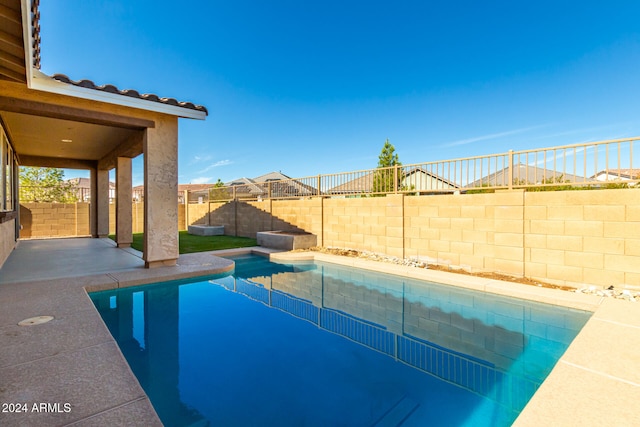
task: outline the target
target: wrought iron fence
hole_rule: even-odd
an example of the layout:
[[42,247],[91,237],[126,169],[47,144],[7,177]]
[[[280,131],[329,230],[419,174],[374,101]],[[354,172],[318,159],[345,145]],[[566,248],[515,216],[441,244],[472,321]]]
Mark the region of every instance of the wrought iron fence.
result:
[[[237,185],[225,186],[212,186],[206,190],[187,192],[186,199],[189,203],[202,203],[212,201],[276,199],[319,197],[353,197],[374,196],[399,193],[421,195],[459,192],[460,193],[489,192],[499,189],[525,188],[529,191],[586,188],[620,188],[637,186],[640,181],[640,168],[634,168],[633,154],[640,144],[640,137],[629,138],[518,151],[511,150],[503,153],[389,167],[260,182],[248,180]],[[90,190],[85,188],[60,190],[20,186],[20,201],[49,201],[53,199],[71,201],[90,201]],[[134,189],[133,202],[142,202],[144,197],[142,189]],[[185,193],[179,193],[179,203],[185,202]]]
[[36,202],[59,203],[89,202],[90,196],[90,191],[86,188],[77,188],[67,185],[62,185],[58,186],[19,186],[19,197],[21,202]]
[[640,169],[633,169],[633,151],[638,148],[640,137],[585,143],[529,150],[516,151],[480,156],[396,166],[266,182],[248,182],[231,186],[213,187],[204,192],[210,200],[250,200],[316,197],[345,197],[372,196],[399,193],[420,195],[458,192],[462,193],[489,192],[499,189],[525,188],[529,191],[586,188],[622,188],[636,186],[640,180]]

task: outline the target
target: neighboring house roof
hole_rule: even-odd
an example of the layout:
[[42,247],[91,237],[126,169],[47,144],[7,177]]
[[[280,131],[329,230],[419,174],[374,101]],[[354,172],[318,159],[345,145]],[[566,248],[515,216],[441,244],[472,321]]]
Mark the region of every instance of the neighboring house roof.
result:
[[247,193],[253,195],[261,195],[267,192],[259,186],[250,178],[242,177],[229,182],[225,183],[225,186],[236,187],[236,192]]
[[[196,191],[200,191],[207,190],[215,185],[213,184],[178,184],[178,191],[181,192],[186,190],[191,192]],[[133,186],[133,191],[144,191],[144,185]]]
[[253,196],[267,195],[269,189],[267,184],[271,182],[271,197],[292,197],[307,196],[317,194],[317,190],[310,186],[279,172],[274,171],[254,178],[242,177],[225,183],[225,186],[235,187],[236,194],[247,194]]
[[[451,188],[459,188],[459,185],[427,170],[420,167],[416,167],[409,170],[410,171],[405,171],[405,175],[402,181],[406,181],[408,177],[410,181],[411,175],[416,175],[420,174],[434,179]],[[426,188],[424,189],[415,189],[418,190],[433,190],[433,188]]]
[[[66,181],[73,184],[74,184],[75,187],[79,189],[90,189],[91,187],[91,182],[89,178],[83,178],[77,177],[79,178],[72,178]],[[109,187],[111,188],[115,188],[116,186],[115,182],[110,181],[109,183]]]
[[285,180],[292,179],[284,174],[283,174],[279,171],[274,171],[251,179],[254,182],[265,182],[274,181]]
[[338,194],[357,193],[361,193],[370,192],[373,187],[374,176],[374,172],[370,172],[363,175],[331,188],[326,192],[329,194]]
[[604,170],[600,171],[590,178],[597,179],[600,177],[610,177],[614,179],[618,178],[625,180],[631,180],[640,179],[640,169],[610,169],[608,170]]
[[[541,184],[545,181],[550,182],[554,181],[570,183],[594,181],[590,178],[568,174],[559,171],[532,166],[519,163],[515,165],[512,176],[515,184]],[[509,178],[508,168],[504,168],[492,174],[488,175],[465,186],[465,188],[488,186],[509,186]]]
[[[439,188],[439,186],[427,188],[413,188],[412,191],[429,191],[453,188],[460,188],[457,184],[443,178],[438,175],[419,167],[414,167],[408,170],[402,170],[405,174],[402,180],[402,185],[411,184],[415,186],[420,184],[418,181],[420,175],[431,178],[438,182],[442,183],[445,188]],[[373,187],[375,171],[365,174],[327,190],[327,194],[338,194],[365,193],[373,191]]]
[[202,191],[207,190],[215,185],[213,184],[178,184],[178,191],[191,191],[189,192],[198,191]]

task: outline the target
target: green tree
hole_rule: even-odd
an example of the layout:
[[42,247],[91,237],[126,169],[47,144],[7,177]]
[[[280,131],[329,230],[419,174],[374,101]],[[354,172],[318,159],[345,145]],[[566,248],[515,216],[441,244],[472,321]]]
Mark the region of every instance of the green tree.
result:
[[214,185],[210,190],[210,200],[224,200],[230,198],[227,190],[224,183],[218,178],[217,182]]
[[25,201],[42,202],[50,202],[69,203],[77,201],[77,196],[74,184],[64,180],[64,173],[63,169],[38,167],[21,167],[19,176],[20,186],[20,199]]
[[[393,145],[392,145],[387,138],[379,156],[378,169],[374,174],[373,179],[373,193],[380,193],[393,192],[394,188],[401,189],[402,175],[402,171],[399,167],[397,175],[396,175],[394,166],[401,166],[401,163]],[[394,187],[394,177],[397,180]]]

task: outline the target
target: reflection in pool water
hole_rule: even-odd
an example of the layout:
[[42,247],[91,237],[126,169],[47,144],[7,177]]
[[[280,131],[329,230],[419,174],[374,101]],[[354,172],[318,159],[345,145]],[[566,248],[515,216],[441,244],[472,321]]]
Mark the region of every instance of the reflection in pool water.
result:
[[255,256],[237,257],[234,275],[189,282],[176,282],[90,294],[165,425],[190,425],[198,421],[215,425],[448,425],[510,425],[592,313],[568,309],[322,263],[296,264],[276,264]]

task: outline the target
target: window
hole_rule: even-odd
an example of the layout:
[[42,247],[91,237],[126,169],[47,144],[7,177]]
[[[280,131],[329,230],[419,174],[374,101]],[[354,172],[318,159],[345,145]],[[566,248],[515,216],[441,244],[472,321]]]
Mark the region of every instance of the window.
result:
[[12,211],[14,210],[13,197],[13,164],[14,166],[13,157],[13,151],[7,140],[7,149],[5,167],[5,210]]
[[14,154],[11,146],[2,126],[0,126],[0,201],[0,212],[15,211],[14,173]]

